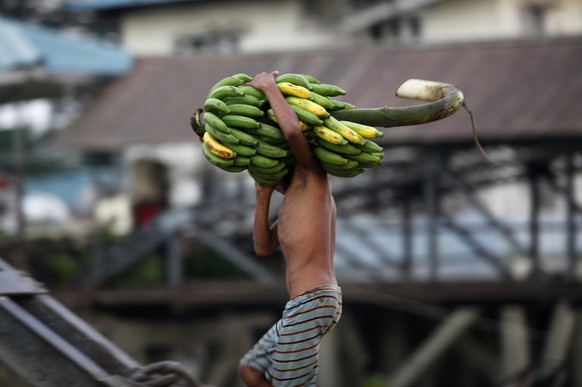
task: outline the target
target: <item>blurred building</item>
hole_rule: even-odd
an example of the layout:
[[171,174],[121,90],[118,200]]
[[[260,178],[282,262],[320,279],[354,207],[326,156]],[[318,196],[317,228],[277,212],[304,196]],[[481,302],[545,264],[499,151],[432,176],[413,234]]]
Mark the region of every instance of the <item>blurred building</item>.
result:
[[76,11],[95,12],[116,27],[120,43],[129,51],[140,56],[159,56],[245,53],[270,51],[283,52],[369,45],[427,44],[576,36],[582,33],[582,21],[579,16],[582,11],[582,4],[576,0],[555,1],[551,0],[388,0],[384,1],[358,0],[213,1],[166,0],[145,1],[119,0],[113,1],[69,0],[70,7]]

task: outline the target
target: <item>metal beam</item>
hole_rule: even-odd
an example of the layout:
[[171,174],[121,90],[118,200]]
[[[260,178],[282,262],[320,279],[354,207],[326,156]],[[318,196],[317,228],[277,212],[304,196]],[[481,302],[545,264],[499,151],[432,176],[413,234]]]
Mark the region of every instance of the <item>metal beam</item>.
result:
[[500,258],[491,253],[474,238],[471,235],[469,231],[458,225],[449,215],[440,215],[443,219],[442,224],[460,236],[475,252],[478,258],[484,259],[492,265],[499,273],[503,279],[511,279],[511,273],[505,264],[503,264]]
[[77,385],[88,386],[122,386],[123,384],[111,382],[111,376],[81,352],[9,298],[0,296],[0,359],[25,380],[34,386],[49,385],[62,386],[71,385],[72,380]]
[[471,205],[479,211],[491,226],[500,231],[500,234],[506,238],[510,245],[519,253],[525,255],[528,253],[526,249],[517,239],[514,234],[514,230],[507,226],[497,219],[497,218],[484,204],[475,197],[474,189],[470,186],[458,176],[446,170],[445,173],[451,183],[456,186]]
[[454,311],[450,315],[422,345],[415,352],[407,362],[389,378],[389,387],[405,387],[412,386],[427,369],[431,365],[449,348],[452,343],[456,340],[472,326],[479,317],[478,311],[474,308],[464,307]]
[[196,239],[201,243],[205,245],[209,248],[221,254],[226,259],[251,276],[263,284],[270,287],[274,287],[280,284],[281,280],[257,263],[252,259],[225,239],[221,238],[210,232],[202,230],[198,230],[195,235]]

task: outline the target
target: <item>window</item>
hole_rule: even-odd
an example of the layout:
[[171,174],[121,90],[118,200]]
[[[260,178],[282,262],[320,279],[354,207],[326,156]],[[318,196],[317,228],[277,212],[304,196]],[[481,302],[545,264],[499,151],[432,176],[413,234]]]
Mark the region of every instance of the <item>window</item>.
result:
[[200,34],[183,36],[177,38],[174,45],[176,54],[180,55],[197,54],[213,54],[226,55],[235,53],[240,50],[240,36],[242,31],[239,29],[231,30],[210,30]]
[[547,32],[547,27],[546,25],[549,6],[544,4],[530,4],[526,6],[525,15],[525,32],[530,35],[537,36],[544,36]]
[[369,34],[372,39],[377,42],[394,42],[405,43],[417,41],[420,39],[422,31],[422,26],[421,19],[417,16],[408,16],[404,17],[398,17],[389,19],[373,25],[369,28]]

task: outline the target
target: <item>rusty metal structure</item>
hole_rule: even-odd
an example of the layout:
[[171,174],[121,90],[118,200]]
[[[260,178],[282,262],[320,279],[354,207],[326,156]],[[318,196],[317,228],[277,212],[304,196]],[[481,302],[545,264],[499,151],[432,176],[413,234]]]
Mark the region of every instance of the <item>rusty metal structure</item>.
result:
[[16,270],[4,260],[0,260],[0,361],[10,367],[24,380],[34,386],[64,385],[124,387],[151,386],[170,386],[199,387],[203,386],[181,364],[173,362],[162,362],[146,366],[142,366],[54,298],[43,285],[37,282],[26,273]]
[[[580,333],[582,325],[579,303],[582,298],[580,228],[581,117],[579,112],[581,40],[569,39],[551,42],[352,52],[324,52],[278,56],[243,56],[229,64],[216,60],[142,59],[133,74],[109,88],[65,142],[90,152],[108,152],[136,137],[151,142],[192,140],[185,117],[173,114],[177,111],[192,111],[192,101],[201,100],[211,80],[236,72],[277,67],[285,71],[309,71],[331,83],[347,84],[349,101],[358,106],[369,106],[376,101],[389,101],[392,87],[371,87],[380,83],[375,67],[388,63],[393,67],[381,75],[382,86],[401,82],[402,78],[424,76],[458,85],[475,115],[477,132],[489,158],[488,162],[474,147],[469,118],[461,108],[454,116],[430,124],[387,129],[381,142],[386,154],[384,164],[352,180],[332,180],[338,211],[336,270],[343,289],[346,314],[338,329],[344,329],[329,357],[344,366],[329,375],[323,385],[350,387],[349,381],[360,380],[365,366],[384,372],[392,387],[458,385],[510,387],[525,386],[582,386]],[[202,201],[192,207],[169,210],[97,258],[63,296],[72,308],[95,308],[120,316],[131,307],[133,315],[200,316],[209,310],[243,314],[247,310],[277,309],[286,299],[282,278],[253,257],[250,242],[254,197],[248,176],[226,175],[210,165],[203,173]],[[191,282],[184,274],[179,245],[185,239],[196,241],[239,268],[248,278],[244,281],[214,284]],[[150,250],[164,245],[168,287],[161,289],[130,289],[111,286],[121,274],[133,269]],[[162,91],[133,98],[143,83]],[[178,82],[185,88],[182,98],[171,98]],[[373,359],[360,360],[369,352]]]

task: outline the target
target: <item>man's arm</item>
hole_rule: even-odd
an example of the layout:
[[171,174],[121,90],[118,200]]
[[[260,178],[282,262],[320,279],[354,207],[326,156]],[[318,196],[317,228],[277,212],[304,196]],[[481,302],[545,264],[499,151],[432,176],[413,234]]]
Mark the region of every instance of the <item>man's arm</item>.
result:
[[318,164],[303,134],[296,114],[287,102],[277,86],[275,82],[275,77],[278,73],[276,71],[270,74],[265,72],[258,75],[248,84],[260,90],[265,94],[276,117],[280,127],[297,161],[296,169],[298,167],[304,170],[310,169]]
[[270,202],[274,187],[272,186],[264,186],[259,183],[256,183],[256,206],[254,219],[253,240],[255,252],[257,256],[267,256],[273,253],[278,246],[279,248],[278,231],[278,223],[276,220],[271,227],[269,224],[269,214]]

